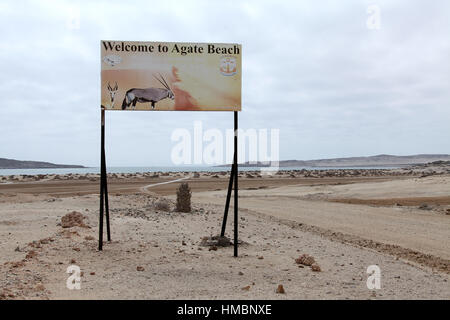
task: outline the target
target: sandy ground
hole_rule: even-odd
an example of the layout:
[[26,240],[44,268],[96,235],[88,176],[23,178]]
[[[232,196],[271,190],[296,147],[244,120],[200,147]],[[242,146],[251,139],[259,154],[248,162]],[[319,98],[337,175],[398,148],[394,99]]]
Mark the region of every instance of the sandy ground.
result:
[[[163,183],[189,176],[189,174],[173,174],[165,177],[128,177],[124,179],[110,179],[110,197],[112,242],[106,242],[102,252],[97,251],[98,223],[98,181],[49,181],[0,184],[0,298],[11,299],[322,299],[450,299],[450,217],[447,213],[450,203],[445,201],[445,190],[449,190],[450,175],[423,176],[326,177],[322,178],[296,177],[251,178],[243,176],[240,182],[240,239],[244,242],[240,247],[238,258],[234,258],[232,246],[213,250],[201,245],[202,237],[219,234],[228,177],[204,176],[186,179],[193,188],[194,213],[174,213],[174,190],[180,183]],[[85,215],[88,227],[61,228],[61,217],[74,210]],[[82,272],[80,291],[66,288],[67,268],[70,264],[79,266]],[[377,264],[381,270],[381,289],[376,291],[366,288],[367,268]],[[296,264],[294,260],[304,253],[314,256],[322,271],[314,272],[309,267]],[[355,204],[350,200],[383,200],[388,199],[409,199],[409,205],[390,202]],[[170,212],[159,210],[157,204],[163,196],[171,202]],[[231,236],[233,231],[231,210],[226,234]],[[284,285],[285,294],[275,293],[278,284]]]
[[[296,185],[257,190],[241,190],[240,195],[240,208],[252,210],[259,213],[323,228],[329,230],[337,231],[384,243],[397,245],[424,253],[428,253],[446,259],[450,259],[450,217],[444,213],[438,214],[444,209],[440,208],[425,210],[414,207],[397,206],[379,207],[363,205],[350,205],[331,202],[326,200],[336,201],[341,198],[350,199],[382,199],[394,197],[413,198],[417,196],[422,200],[433,195],[445,195],[442,191],[447,189],[450,184],[450,177],[427,177],[429,178],[370,183],[358,183],[343,185],[300,186]],[[225,193],[219,191],[194,194],[195,201],[221,204]]]

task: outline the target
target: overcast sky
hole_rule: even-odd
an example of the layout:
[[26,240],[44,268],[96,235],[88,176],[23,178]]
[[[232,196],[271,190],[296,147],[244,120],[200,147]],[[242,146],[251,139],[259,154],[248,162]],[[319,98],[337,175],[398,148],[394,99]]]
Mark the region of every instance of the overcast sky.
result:
[[[100,122],[100,39],[151,41],[241,43],[243,48],[243,66],[242,111],[239,115],[239,126],[244,129],[280,128],[280,159],[309,159],[371,155],[384,153],[400,155],[423,153],[450,153],[450,2],[446,0],[420,1],[217,1],[15,1],[1,0],[0,5],[0,98],[0,157],[99,166]],[[192,130],[194,120],[202,120],[205,128],[232,128],[234,114],[226,112],[108,112],[107,117],[107,157],[109,166],[138,166],[171,165],[171,132],[178,127]],[[379,30],[367,28],[368,10],[369,5],[377,5],[380,10]]]

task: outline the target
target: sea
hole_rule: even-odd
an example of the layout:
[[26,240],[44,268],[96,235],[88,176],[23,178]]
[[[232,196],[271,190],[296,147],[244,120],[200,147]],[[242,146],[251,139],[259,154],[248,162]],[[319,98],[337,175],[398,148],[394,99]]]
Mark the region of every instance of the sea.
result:
[[[232,167],[202,166],[153,166],[149,167],[107,167],[107,173],[132,173],[155,172],[213,172],[230,171]],[[0,169],[0,176],[19,175],[55,174],[75,174],[100,173],[100,167],[87,167],[83,168],[53,168],[31,169]],[[396,167],[376,167],[372,166],[370,167],[280,167],[277,171],[302,170],[327,170],[350,169],[395,169],[400,168],[400,166]],[[265,170],[269,168],[249,167],[240,166],[238,171],[256,171]]]

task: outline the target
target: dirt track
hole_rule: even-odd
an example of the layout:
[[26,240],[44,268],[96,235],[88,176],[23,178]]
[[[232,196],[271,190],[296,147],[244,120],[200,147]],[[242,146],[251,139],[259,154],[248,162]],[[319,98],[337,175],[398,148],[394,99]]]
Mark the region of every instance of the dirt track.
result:
[[[82,181],[62,180],[60,181],[24,182],[18,183],[0,184],[0,194],[20,194],[47,195],[63,197],[78,195],[99,194],[99,181]],[[387,181],[393,178],[383,177],[363,177],[361,178],[325,178],[321,179],[311,178],[272,178],[258,179],[240,178],[239,183],[240,189],[275,187],[290,185],[315,185],[344,184],[368,181]],[[163,178],[153,178],[131,179],[122,180],[116,179],[108,179],[108,192],[113,193],[126,194],[140,192],[142,187],[152,184],[167,182],[175,179],[175,177],[167,177]],[[228,176],[224,176],[217,178],[187,179],[193,192],[217,190],[222,190],[228,188]],[[177,184],[166,184],[153,187],[151,191],[161,195],[174,195],[176,192]]]
[[379,206],[419,206],[423,204],[440,205],[450,205],[450,196],[446,196],[444,197],[423,197],[401,198],[397,198],[375,199],[357,199],[347,198],[335,199],[329,200],[333,202],[352,204],[357,204]]

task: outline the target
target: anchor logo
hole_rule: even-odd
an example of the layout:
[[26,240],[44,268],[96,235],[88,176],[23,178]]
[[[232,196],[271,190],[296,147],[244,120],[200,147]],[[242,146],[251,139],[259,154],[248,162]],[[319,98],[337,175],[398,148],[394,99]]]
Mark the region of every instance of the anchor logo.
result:
[[220,71],[222,75],[227,76],[231,76],[236,74],[237,72],[237,67],[236,58],[232,56],[225,56],[221,58],[220,63]]

